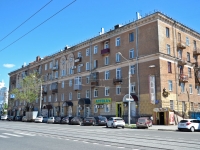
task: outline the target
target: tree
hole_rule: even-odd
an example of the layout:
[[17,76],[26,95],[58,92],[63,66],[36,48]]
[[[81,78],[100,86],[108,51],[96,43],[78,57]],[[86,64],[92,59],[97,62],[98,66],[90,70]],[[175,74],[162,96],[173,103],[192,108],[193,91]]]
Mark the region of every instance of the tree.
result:
[[7,114],[8,105],[9,104],[5,103],[4,102],[2,114],[4,115]]
[[22,101],[26,101],[27,103],[31,103],[37,99],[39,98],[40,88],[40,87],[42,84],[42,80],[40,76],[36,73],[33,73],[29,75],[24,78],[19,80],[19,88],[15,88],[11,91],[12,92],[10,93],[15,95],[15,99]]

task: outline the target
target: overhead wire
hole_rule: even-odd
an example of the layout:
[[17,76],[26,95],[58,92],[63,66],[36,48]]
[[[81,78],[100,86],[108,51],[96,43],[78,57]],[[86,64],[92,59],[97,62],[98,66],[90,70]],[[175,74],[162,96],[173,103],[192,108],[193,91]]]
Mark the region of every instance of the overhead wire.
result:
[[2,49],[0,51],[1,52],[9,47],[24,37],[36,29],[42,25],[55,16],[68,7],[73,4],[76,0],[73,1],[61,9],[57,12],[55,13],[51,16],[36,26],[20,37],[8,45]]
[[32,15],[18,26],[14,29],[1,39],[0,38],[0,42],[4,40],[5,39],[15,31],[28,21],[38,13],[48,5],[54,0],[51,0],[42,7],[38,10]]

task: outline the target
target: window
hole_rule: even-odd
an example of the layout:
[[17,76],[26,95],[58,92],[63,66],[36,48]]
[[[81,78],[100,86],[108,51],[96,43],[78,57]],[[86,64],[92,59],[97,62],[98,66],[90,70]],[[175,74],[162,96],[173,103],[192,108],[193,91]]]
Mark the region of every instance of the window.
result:
[[200,110],[200,102],[198,105],[198,110]]
[[188,75],[190,79],[192,77],[191,72],[191,68],[188,68]]
[[168,37],[169,39],[170,35],[169,28],[167,26],[166,29],[166,37]]
[[49,69],[52,69],[53,65],[51,61],[49,64]]
[[178,42],[181,42],[181,35],[182,34],[178,33]]
[[97,106],[99,105],[94,105],[94,113],[98,113],[98,109]]
[[75,85],[81,85],[81,83],[82,77],[75,77],[74,82]]
[[171,45],[167,44],[167,54],[171,55],[170,54],[170,46]]
[[89,84],[90,77],[88,75],[86,78],[86,84]]
[[71,88],[72,84],[72,80],[69,80],[69,85]]
[[186,102],[182,101],[182,111],[185,112],[185,103]]
[[179,66],[180,72],[180,74],[183,74],[183,66]]
[[131,93],[135,93],[136,89],[136,87],[135,82],[133,83],[131,83],[130,87],[131,85],[130,89],[131,87],[130,91]]
[[120,62],[120,54],[116,53],[116,62]]
[[168,73],[172,73],[171,64],[171,62],[168,62]]
[[132,32],[133,33],[129,33],[129,42],[133,42],[134,40],[134,33]]
[[90,54],[90,49],[88,49],[90,48],[86,49],[86,56],[89,56]]
[[55,93],[54,97],[54,101],[57,102],[57,93]]
[[193,93],[192,88],[192,84],[189,84],[189,93],[192,94]]
[[134,49],[131,49],[129,52],[129,58],[132,59],[134,58]]
[[110,78],[110,72],[109,71],[105,71],[105,80],[111,79]]
[[182,59],[182,50],[178,50],[178,58],[181,59]]
[[81,58],[82,56],[81,52],[78,52],[78,58]]
[[62,88],[64,88],[64,81],[62,81]]
[[181,92],[184,93],[185,91],[185,84],[183,83],[181,83]]
[[91,69],[90,68],[89,62],[86,62],[86,69],[87,71]]
[[72,100],[72,92],[70,92],[69,95],[69,100]]
[[187,52],[187,61],[190,62],[190,54],[191,53]]
[[[38,97],[36,100],[36,103],[38,103]],[[21,103],[20,104],[21,106]]]
[[51,102],[51,95],[49,95],[48,103],[49,102]]
[[86,98],[89,98],[90,96],[90,91],[88,90],[86,90]]
[[135,65],[131,65],[130,68],[131,66],[130,70],[131,74],[135,74]]
[[46,102],[46,96],[44,96],[44,102]]
[[48,66],[48,64],[45,64],[45,70],[47,70]]
[[172,100],[170,100],[170,109],[173,110],[174,110],[174,101]]
[[63,69],[62,68],[61,76],[65,76],[66,75],[66,71]]
[[120,37],[116,38],[116,46],[120,46],[120,38],[118,38]]
[[49,86],[49,90],[51,90],[51,83]]
[[64,101],[64,93],[62,93],[61,96],[61,101]]
[[105,96],[109,96],[109,90],[110,88],[109,87],[105,87]]
[[50,72],[49,74],[49,80],[53,79],[52,78],[52,74]]
[[94,64],[93,67],[94,69],[98,67],[98,60],[94,60]]
[[55,73],[55,77],[57,80],[58,76],[58,71],[56,71]]
[[94,97],[98,97],[98,89],[94,89]]
[[77,93],[77,99],[80,99],[81,95],[80,93]]
[[105,42],[104,46],[104,50],[105,49],[109,48],[109,42]]
[[172,81],[170,79],[168,82],[169,91],[172,91],[173,87],[172,89]]
[[80,73],[81,71],[81,66],[79,64],[77,67],[77,72]]
[[104,111],[106,112],[110,112],[110,104],[104,104]]
[[186,37],[186,45],[189,46],[190,44],[189,39],[190,38]]
[[200,95],[200,86],[197,86],[197,94]]
[[121,68],[117,68],[116,71],[116,78],[119,79],[121,78]]
[[70,67],[69,70],[69,75],[75,74],[74,73],[74,71],[72,67]]
[[195,51],[197,47],[196,46],[196,41],[194,39],[193,43],[194,49]]
[[97,54],[98,52],[98,46],[94,46],[94,54]]
[[191,109],[193,112],[194,108],[194,104],[195,103],[191,102]]
[[109,65],[109,56],[107,56],[104,58],[105,62],[104,60],[105,64],[105,65]]
[[121,94],[121,86],[116,86],[116,94],[119,95]]

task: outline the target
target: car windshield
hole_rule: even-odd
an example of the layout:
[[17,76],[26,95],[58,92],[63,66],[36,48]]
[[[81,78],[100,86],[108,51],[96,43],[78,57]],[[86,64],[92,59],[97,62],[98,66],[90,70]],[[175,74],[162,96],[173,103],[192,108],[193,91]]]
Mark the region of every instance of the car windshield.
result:
[[145,121],[145,119],[138,119],[138,122],[144,123]]
[[120,118],[115,118],[114,120],[120,121],[124,120]]
[[107,120],[107,118],[105,117],[100,117],[99,120]]
[[184,123],[189,122],[189,120],[181,120],[180,123]]

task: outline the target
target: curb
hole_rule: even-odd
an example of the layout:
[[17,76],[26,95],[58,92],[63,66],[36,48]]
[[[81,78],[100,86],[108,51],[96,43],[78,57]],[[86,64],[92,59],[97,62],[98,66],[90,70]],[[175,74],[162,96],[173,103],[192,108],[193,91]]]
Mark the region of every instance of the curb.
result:
[[176,129],[156,129],[159,131],[179,131]]

